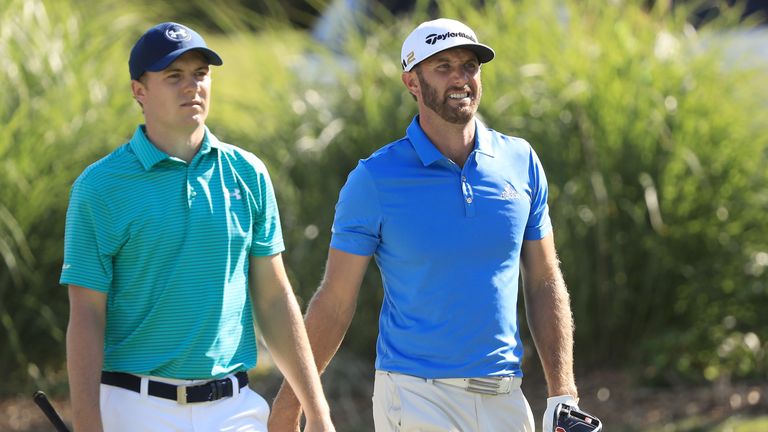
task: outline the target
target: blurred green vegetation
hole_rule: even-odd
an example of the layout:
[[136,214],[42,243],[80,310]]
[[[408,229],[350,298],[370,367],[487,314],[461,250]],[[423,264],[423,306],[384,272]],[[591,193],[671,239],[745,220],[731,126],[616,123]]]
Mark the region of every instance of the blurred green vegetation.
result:
[[651,432],[655,432],[661,430],[664,432],[753,432],[768,430],[768,416],[756,417],[734,416],[723,421],[713,421],[694,416],[686,419],[679,422],[667,424],[660,429],[660,426],[655,426],[648,428],[628,428],[620,429],[629,432],[644,431]]
[[[633,371],[639,379],[662,383],[768,378],[768,187],[768,90],[764,72],[726,56],[719,37],[749,26],[727,10],[700,30],[688,25],[686,8],[670,9],[667,1],[645,11],[643,1],[501,0],[468,7],[468,1],[448,0],[440,3],[440,15],[462,19],[497,51],[497,59],[483,67],[484,99],[479,113],[491,128],[530,140],[544,163],[551,189],[550,205],[561,261],[573,298],[578,369],[617,367]],[[410,15],[396,18],[381,10],[360,20],[359,31],[350,34],[345,46],[329,49],[290,25],[281,11],[262,16],[238,7],[236,0],[198,9],[210,15],[180,15],[171,3],[126,4],[115,1],[4,0],[0,5],[0,122],[0,347],[0,365],[7,373],[0,394],[61,383],[68,312],[66,289],[58,285],[69,186],[85,167],[127,140],[142,116],[130,94],[127,59],[131,45],[145,29],[160,21],[177,20],[197,26],[226,63],[214,70],[213,107],[208,125],[222,139],[253,151],[267,163],[276,186],[288,250],[285,257],[296,292],[306,303],[322,276],[337,193],[357,160],[402,135],[417,107],[400,82],[399,51],[402,40],[415,25],[428,18],[428,1],[419,1]],[[382,289],[374,265],[366,276],[357,315],[344,346],[348,351],[372,358]]]

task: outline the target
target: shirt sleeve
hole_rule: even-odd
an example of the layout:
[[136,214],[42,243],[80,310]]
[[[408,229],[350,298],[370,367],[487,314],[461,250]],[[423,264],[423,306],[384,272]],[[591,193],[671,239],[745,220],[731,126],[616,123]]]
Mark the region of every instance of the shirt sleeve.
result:
[[66,217],[64,247],[64,261],[60,278],[60,283],[77,285],[107,293],[111,285],[113,272],[112,259],[112,253],[118,241],[112,230],[112,218],[108,207],[101,196],[88,186],[83,179],[79,179],[74,185],[71,192],[70,201]]
[[548,185],[544,170],[540,161],[534,150],[531,148],[530,152],[529,175],[532,191],[530,212],[524,235],[524,240],[539,240],[546,236],[552,229],[551,221],[549,216],[548,199]]
[[367,256],[373,255],[379,244],[382,215],[379,197],[373,181],[364,164],[360,162],[356,168],[349,174],[347,181],[341,190],[335,213],[332,229],[331,247],[353,254]]
[[253,256],[267,256],[276,254],[285,250],[278,207],[273,186],[268,172],[262,161],[255,158],[252,162],[256,170],[258,187],[254,192],[254,197],[257,202],[257,213],[253,221],[253,234],[251,246],[249,253]]

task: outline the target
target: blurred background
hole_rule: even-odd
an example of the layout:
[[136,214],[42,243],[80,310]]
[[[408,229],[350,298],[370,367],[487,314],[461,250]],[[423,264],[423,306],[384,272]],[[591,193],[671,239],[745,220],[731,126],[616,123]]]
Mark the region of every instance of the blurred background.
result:
[[[576,367],[583,408],[603,418],[608,431],[768,431],[768,78],[768,1],[575,0],[419,1],[307,0],[189,0],[124,2],[115,0],[0,0],[0,348],[0,431],[52,431],[30,400],[34,389],[46,390],[66,419],[68,415],[64,336],[68,318],[67,289],[58,285],[69,187],[84,168],[128,140],[143,116],[131,97],[127,61],[130,48],[143,31],[161,21],[178,21],[197,29],[226,62],[214,70],[213,103],[208,125],[219,138],[254,152],[267,164],[275,184],[287,247],[285,257],[294,289],[304,307],[322,276],[337,193],[357,161],[403,134],[417,107],[400,82],[399,52],[402,41],[419,22],[441,16],[461,19],[498,53],[494,61],[483,67],[484,96],[479,114],[492,129],[531,141],[545,167],[550,185],[550,205],[563,271],[571,292],[576,326]],[[377,318],[382,294],[378,271],[372,265],[365,279],[356,316],[341,350],[323,379],[339,431],[373,431],[370,409]],[[526,331],[525,388],[538,422],[544,409],[546,393],[535,350]],[[265,354],[252,376],[254,387],[270,401],[281,379]]]

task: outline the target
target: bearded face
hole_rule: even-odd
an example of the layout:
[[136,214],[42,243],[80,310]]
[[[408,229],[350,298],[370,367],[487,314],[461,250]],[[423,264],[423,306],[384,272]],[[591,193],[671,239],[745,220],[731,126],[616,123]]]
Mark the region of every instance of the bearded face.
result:
[[[421,90],[422,103],[445,121],[455,124],[465,124],[472,120],[478,108],[482,94],[482,87],[479,74],[479,66],[474,54],[466,50],[460,50],[471,53],[468,60],[459,59],[457,68],[461,69],[460,75],[464,79],[457,79],[455,73],[450,70],[453,66],[440,57],[433,62],[422,64],[415,68]],[[463,53],[453,53],[459,55]]]

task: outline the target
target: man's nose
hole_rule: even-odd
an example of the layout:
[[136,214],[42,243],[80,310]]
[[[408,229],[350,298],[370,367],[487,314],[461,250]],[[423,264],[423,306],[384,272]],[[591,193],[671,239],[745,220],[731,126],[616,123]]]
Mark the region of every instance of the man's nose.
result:
[[201,81],[197,79],[194,75],[184,78],[183,90],[188,91],[197,91],[198,88],[201,83]]
[[471,78],[471,74],[463,67],[459,66],[459,67],[452,68],[451,75],[451,82],[455,85],[463,86],[468,83]]

